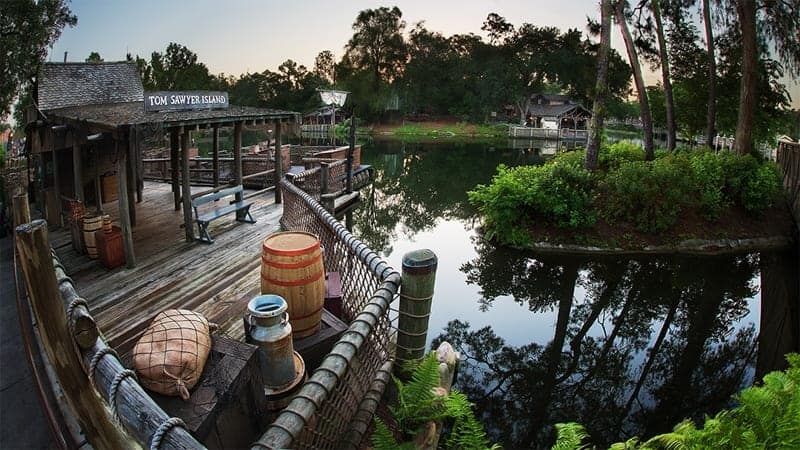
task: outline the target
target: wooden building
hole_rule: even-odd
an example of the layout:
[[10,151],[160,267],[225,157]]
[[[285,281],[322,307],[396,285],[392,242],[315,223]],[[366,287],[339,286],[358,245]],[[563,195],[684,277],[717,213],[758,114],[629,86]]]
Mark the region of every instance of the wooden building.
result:
[[[131,232],[137,221],[136,203],[143,200],[143,136],[147,133],[169,135],[171,167],[182,167],[170,173],[176,211],[183,207],[186,241],[195,240],[191,208],[192,195],[181,195],[181,191],[191,193],[188,177],[179,175],[189,173],[189,148],[192,130],[213,129],[215,138],[220,127],[232,127],[234,132],[234,156],[235,184],[242,184],[241,141],[242,127],[260,125],[274,127],[278,143],[282,124],[298,122],[299,115],[293,112],[229,105],[216,108],[146,111],[144,91],[135,64],[128,62],[103,63],[45,63],[39,75],[35,101],[38,109],[30,115],[27,133],[36,168],[36,198],[51,226],[64,225],[67,214],[61,200],[74,199],[83,202],[88,212],[102,213],[104,203],[118,202],[127,267],[135,266],[135,253]],[[218,159],[218,146],[214,144],[214,157]],[[276,178],[282,174],[277,169]]]
[[528,103],[525,113],[525,125],[536,128],[555,129],[559,130],[563,128],[579,130],[586,130],[592,113],[582,105],[563,95],[534,94]]

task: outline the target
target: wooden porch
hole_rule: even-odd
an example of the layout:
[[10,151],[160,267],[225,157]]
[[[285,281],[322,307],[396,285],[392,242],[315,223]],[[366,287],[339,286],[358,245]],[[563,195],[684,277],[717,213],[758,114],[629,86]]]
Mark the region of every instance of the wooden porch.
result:
[[[174,200],[170,184],[145,181],[143,201],[137,205],[137,223],[132,233],[138,266],[131,269],[123,267],[111,270],[104,268],[99,261],[77,253],[71,246],[69,231],[63,228],[50,233],[51,244],[81,295],[85,297],[101,331],[110,345],[122,356],[130,351],[138,338],[158,312],[171,308],[186,308],[202,313],[212,322],[219,324],[222,333],[238,340],[243,338],[241,319],[249,299],[260,292],[260,265],[261,243],[268,234],[279,230],[282,205],[275,204],[272,192],[250,198],[253,204],[250,210],[257,223],[253,224],[238,222],[231,216],[213,222],[208,229],[216,241],[209,245],[197,241],[186,242],[183,226],[183,211],[174,211]],[[119,210],[116,202],[107,205],[106,212],[119,224]]]

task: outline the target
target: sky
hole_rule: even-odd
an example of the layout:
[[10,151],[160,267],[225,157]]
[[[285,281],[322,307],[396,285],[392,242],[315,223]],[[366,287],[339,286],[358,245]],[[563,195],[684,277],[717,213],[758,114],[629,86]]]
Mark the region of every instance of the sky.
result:
[[[448,35],[463,33],[485,34],[480,28],[489,13],[496,12],[516,26],[526,22],[539,26],[554,26],[561,29],[576,28],[585,32],[586,16],[599,19],[598,0],[545,1],[541,0],[460,0],[398,0],[388,3],[357,0],[321,1],[299,0],[286,1],[262,0],[73,0],[69,6],[78,19],[77,26],[65,29],[50,52],[48,60],[56,62],[63,61],[65,51],[69,61],[82,61],[95,50],[107,61],[125,60],[126,52],[148,58],[153,51],[163,52],[170,41],[183,44],[196,53],[200,61],[206,64],[211,72],[238,75],[249,72],[276,71],[278,66],[289,58],[312,69],[315,56],[322,50],[331,50],[338,61],[352,33],[352,24],[359,11],[382,6],[399,6],[409,29],[418,21],[425,21],[426,28]],[[786,79],[794,108],[800,108],[800,84]],[[621,37],[616,29],[611,42],[620,54],[625,55]],[[654,84],[659,77],[649,71],[646,75],[646,84]]]

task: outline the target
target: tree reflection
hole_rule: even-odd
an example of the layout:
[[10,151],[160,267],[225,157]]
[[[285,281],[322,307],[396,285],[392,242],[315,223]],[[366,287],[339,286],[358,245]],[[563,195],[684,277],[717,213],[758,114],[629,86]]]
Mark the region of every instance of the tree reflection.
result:
[[[474,330],[465,322],[454,319],[432,345],[446,340],[462,351],[466,359],[459,372],[457,387],[469,395],[493,440],[509,448],[547,447],[554,442],[554,422],[578,421],[585,424],[596,444],[604,445],[636,435],[645,436],[666,431],[685,417],[701,418],[726,406],[730,396],[752,380],[757,340],[755,325],[740,323],[748,311],[748,299],[759,293],[752,280],[759,274],[758,256],[611,258],[534,254],[529,252],[495,248],[479,240],[475,243],[478,256],[461,267],[469,282],[481,288],[480,308],[489,309],[498,298],[509,296],[535,314],[555,312],[553,334],[549,342],[533,342],[517,347],[509,345],[490,327]],[[586,295],[574,295],[578,286]]]
[[492,148],[483,143],[452,142],[437,144],[395,141],[377,141],[365,146],[362,155],[362,162],[373,166],[375,175],[373,185],[362,193],[363,203],[354,213],[354,221],[357,235],[374,250],[387,254],[391,252],[390,242],[398,240],[398,233],[408,238],[421,231],[430,229],[441,219],[471,221],[475,214],[473,207],[469,204],[466,193],[477,185],[489,182],[498,165],[539,164],[543,162],[541,157],[521,150]]

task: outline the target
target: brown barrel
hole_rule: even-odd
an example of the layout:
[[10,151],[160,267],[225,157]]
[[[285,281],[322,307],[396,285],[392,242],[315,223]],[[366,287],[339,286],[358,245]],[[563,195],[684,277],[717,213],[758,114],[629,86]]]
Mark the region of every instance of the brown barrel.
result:
[[103,216],[102,217],[102,228],[103,232],[107,233],[111,233],[112,231],[112,220],[110,215],[105,215]]
[[84,241],[88,256],[93,259],[97,259],[98,255],[94,233],[102,228],[103,216],[98,216],[90,217],[86,216],[83,220]]
[[303,232],[279,232],[269,236],[262,242],[261,289],[262,294],[274,294],[283,297],[288,305],[288,313],[294,337],[299,338],[312,335],[319,330],[324,301],[325,285],[322,252],[319,240],[315,235]]

